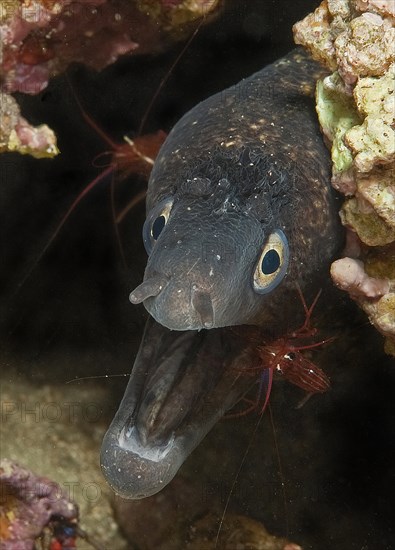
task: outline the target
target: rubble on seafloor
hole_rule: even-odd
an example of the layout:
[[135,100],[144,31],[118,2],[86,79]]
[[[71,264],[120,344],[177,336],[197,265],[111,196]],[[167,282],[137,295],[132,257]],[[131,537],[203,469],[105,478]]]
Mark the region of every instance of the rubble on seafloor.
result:
[[340,213],[342,221],[348,232],[348,242],[342,258],[333,263],[331,270],[332,280],[353,298],[367,314],[371,322],[385,337],[385,351],[395,356],[395,4],[393,0],[324,0],[316,10],[294,26],[294,41],[306,47],[314,58],[324,63],[332,73],[318,82],[316,94],[318,115],[324,136],[330,142],[333,166],[332,185],[346,197]]
[[[132,501],[116,497],[114,504],[116,518],[124,534],[141,550],[150,550],[155,547],[164,550],[172,550],[182,548],[186,550],[207,550],[239,548],[254,548],[262,550],[302,550],[301,546],[285,538],[272,535],[265,528],[262,523],[243,515],[232,513],[223,513],[223,506],[219,494],[212,494],[209,502],[204,500],[196,482],[180,474],[158,494],[145,499]],[[146,525],[153,524],[157,527],[153,530],[141,530],[141,524]],[[190,518],[196,518],[191,523]]]
[[44,529],[48,528],[48,538],[55,540],[55,531],[60,532],[59,528],[60,522],[66,538],[70,539],[69,530],[73,531],[78,521],[78,506],[69,499],[65,491],[56,483],[45,477],[36,475],[27,469],[8,459],[1,459],[0,464],[0,487],[1,491],[0,504],[0,533],[1,537],[0,546],[1,550],[32,550],[38,537],[44,534]]
[[191,527],[191,541],[185,545],[187,550],[214,550],[217,548],[246,548],[265,550],[302,550],[302,547],[285,539],[274,536],[267,532],[262,523],[247,517],[234,514],[229,514],[225,519],[222,524],[214,514],[209,513],[205,516],[197,520]]
[[79,62],[99,71],[116,61],[120,56],[152,53],[160,51],[167,44],[184,36],[189,23],[215,12],[221,0],[4,0],[0,0],[0,77],[2,100],[6,107],[0,118],[0,151],[15,151],[32,154],[37,157],[57,155],[58,151],[53,133],[46,127],[32,128],[25,120],[20,118],[18,109],[11,95],[14,91],[35,95],[45,89],[50,78],[62,72],[73,62]]
[[[87,388],[76,385],[35,384],[7,370],[8,358],[1,356],[2,371],[1,386],[1,457],[0,470],[0,550],[31,550],[39,537],[46,539],[57,536],[59,527],[79,527],[99,544],[93,547],[125,550],[129,547],[121,534],[113,517],[111,503],[113,495],[101,474],[98,458],[98,449],[106,427],[106,414],[105,407],[109,406],[106,391],[96,386]],[[85,539],[83,544],[77,544],[77,548],[92,548]],[[42,548],[58,548],[45,544]],[[56,364],[48,367],[56,368]]]

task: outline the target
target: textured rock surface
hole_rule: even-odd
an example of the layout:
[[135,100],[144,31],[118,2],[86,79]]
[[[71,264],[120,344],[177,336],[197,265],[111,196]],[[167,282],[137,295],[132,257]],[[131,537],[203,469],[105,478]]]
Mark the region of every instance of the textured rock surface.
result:
[[[316,11],[294,26],[295,41],[307,47],[314,57],[325,63],[333,73],[317,84],[317,109],[323,132],[331,144],[333,167],[332,183],[334,187],[348,197],[342,208],[341,217],[343,223],[360,243],[354,250],[358,263],[347,257],[334,265],[332,271],[333,281],[341,288],[348,291],[352,297],[368,315],[370,320],[386,338],[386,351],[395,355],[395,314],[392,291],[395,281],[393,269],[395,242],[395,36],[394,17],[395,3],[391,0],[324,0]],[[381,296],[372,296],[370,292],[372,280],[381,280],[388,292]],[[370,262],[369,273],[365,264],[372,259],[380,258],[380,273],[376,272],[376,262]]]
[[[25,379],[16,380],[13,371],[6,370],[4,356],[1,359],[2,366],[8,373],[6,381],[3,377],[1,384],[1,418],[2,422],[1,455],[25,466],[39,476],[50,478],[66,497],[58,503],[53,503],[51,511],[55,512],[69,502],[75,502],[80,510],[81,526],[87,533],[106,547],[121,550],[127,547],[124,542],[113,517],[111,505],[112,493],[102,477],[98,460],[98,450],[105,427],[103,404],[105,393],[96,388],[84,389],[74,384],[54,386],[44,384],[40,387],[31,384]],[[30,500],[25,507],[25,531],[33,538],[39,535],[49,518],[48,514],[44,516],[35,509],[37,499]],[[8,383],[8,379],[13,379],[13,384]]]
[[56,138],[52,130],[45,124],[35,127],[31,126],[26,119],[21,116],[19,107],[16,101],[11,95],[0,92],[0,152],[7,151],[11,152],[16,151],[23,154],[29,154],[37,158],[52,157],[59,153],[56,143]]
[[[262,550],[302,550],[302,547],[285,539],[269,534],[262,524],[245,516],[232,514],[225,514],[221,521],[223,507],[218,493],[211,494],[209,498],[202,498],[202,491],[197,481],[179,474],[163,491],[151,497],[136,501],[130,501],[119,498],[115,499],[115,514],[121,528],[128,538],[132,542],[141,550],[150,550],[156,548],[162,550],[186,549],[191,550],[208,550],[234,548],[258,548]],[[151,523],[156,525],[155,531],[143,528]]]
[[[50,78],[65,70],[71,62],[79,62],[99,71],[116,61],[122,55],[156,53],[173,41],[185,35],[189,23],[213,12],[219,4],[219,0],[78,0],[74,2],[70,0],[0,0],[0,77],[3,100],[10,104],[13,100],[7,94],[18,92],[35,95],[45,89]],[[11,141],[2,137],[8,133],[1,116],[0,123],[1,150],[17,151],[37,155],[37,151],[54,147],[53,137],[48,129],[32,130],[25,122],[23,138],[18,124],[12,127],[16,136]],[[36,143],[38,134],[40,144]]]
[[45,477],[37,476],[32,472],[7,459],[1,459],[0,464],[0,489],[1,493],[0,506],[0,531],[1,537],[0,546],[1,550],[33,550],[35,540],[52,521],[61,517],[71,525],[78,520],[78,509],[69,496],[58,484]]

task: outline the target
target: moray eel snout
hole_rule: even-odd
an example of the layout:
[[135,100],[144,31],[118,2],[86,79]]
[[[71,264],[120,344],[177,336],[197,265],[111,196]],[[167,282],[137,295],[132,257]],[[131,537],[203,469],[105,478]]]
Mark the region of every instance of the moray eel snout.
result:
[[[159,318],[164,325],[171,329],[179,329],[180,321],[180,317],[184,318],[183,324],[189,329],[199,329],[204,328],[209,329],[214,326],[214,313],[213,302],[210,289],[199,288],[198,284],[194,283],[189,287],[185,287],[185,281],[178,281],[174,278],[170,278],[160,274],[155,274],[151,276],[132,292],[130,296],[131,303],[139,303],[144,301],[146,307],[158,321],[157,309],[166,312],[165,315],[160,315]],[[190,304],[189,310],[183,313],[179,313],[182,308],[177,304]]]
[[[198,284],[194,283],[185,288],[185,281],[182,282],[166,278],[162,275],[158,274],[151,277],[131,294],[131,301],[134,303],[144,302],[147,309],[153,316],[157,320],[170,329],[179,330],[180,326],[180,318],[183,326],[186,330],[204,328],[209,329],[214,326],[214,319],[218,317],[214,315],[214,310],[212,296],[210,290],[199,288]],[[155,295],[151,294],[150,289],[154,286],[161,289]],[[189,303],[189,307],[186,311],[182,306]],[[158,310],[165,313],[158,314]]]

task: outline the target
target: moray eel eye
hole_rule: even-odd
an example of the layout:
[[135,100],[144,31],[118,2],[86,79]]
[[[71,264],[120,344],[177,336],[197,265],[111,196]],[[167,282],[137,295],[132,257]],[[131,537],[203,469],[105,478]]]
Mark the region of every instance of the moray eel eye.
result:
[[281,265],[281,261],[280,257],[278,253],[275,249],[270,249],[272,250],[267,251],[261,262],[261,270],[264,275],[269,275],[275,273]]
[[158,217],[155,220],[152,225],[151,230],[151,237],[156,241],[158,238],[167,221],[164,215],[163,214]]
[[173,198],[167,198],[154,207],[148,215],[143,227],[143,242],[148,255],[151,253],[152,249],[168,221],[173,204]]
[[285,276],[289,261],[289,248],[287,239],[284,233],[280,230],[276,230],[269,237],[263,249],[256,266],[253,277],[253,286],[255,291],[260,294],[265,294],[275,289]]

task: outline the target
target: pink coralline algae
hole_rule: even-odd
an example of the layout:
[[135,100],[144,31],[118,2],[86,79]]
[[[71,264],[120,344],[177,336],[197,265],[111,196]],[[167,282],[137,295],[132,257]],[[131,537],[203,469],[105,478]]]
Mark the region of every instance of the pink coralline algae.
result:
[[0,550],[32,550],[35,546],[36,539],[42,534],[45,527],[57,529],[61,524],[70,526],[77,525],[78,515],[77,505],[72,502],[58,484],[42,476],[37,476],[28,470],[7,459],[1,459],[0,467]]
[[101,69],[114,62],[119,56],[132,53],[144,54],[159,50],[166,41],[164,30],[168,30],[172,25],[172,20],[176,20],[176,14],[185,13],[184,21],[196,19],[205,13],[204,10],[213,9],[217,3],[200,0],[192,3],[179,0],[159,0],[149,2],[126,0],[24,0],[0,0],[0,36],[3,47],[1,63],[1,71],[5,91],[12,92],[37,93],[46,87],[49,77],[57,74],[74,61],[83,63],[97,70]]
[[26,119],[21,116],[18,104],[14,98],[10,95],[0,92],[0,152],[5,151],[17,151],[23,154],[30,154],[37,158],[42,158],[51,157],[57,154],[58,150],[56,144],[56,139],[54,134],[46,124],[35,127],[31,126]]
[[[118,56],[129,52],[137,47],[137,43],[128,36],[127,31],[133,17],[135,24],[139,26],[138,10],[134,9],[132,13],[121,13],[116,18],[115,5],[110,5],[101,0],[80,1],[76,4],[70,0],[53,1],[33,0],[21,3],[10,0],[3,0],[1,6],[3,11],[0,32],[3,48],[1,68],[5,91],[10,92],[18,91],[33,94],[40,92],[46,87],[49,78],[62,70],[72,61],[85,62],[99,70],[114,61]],[[123,3],[123,9],[130,7],[132,3]],[[142,13],[140,19],[144,19]]]
[[[184,35],[189,23],[214,12],[220,0],[36,0],[0,0],[0,39],[2,46],[0,50],[0,80],[2,93],[21,92],[34,95],[45,89],[50,78],[65,70],[71,62],[80,62],[98,71],[113,63],[122,55],[154,53],[161,50],[169,43]],[[28,152],[34,150],[32,145]]]

